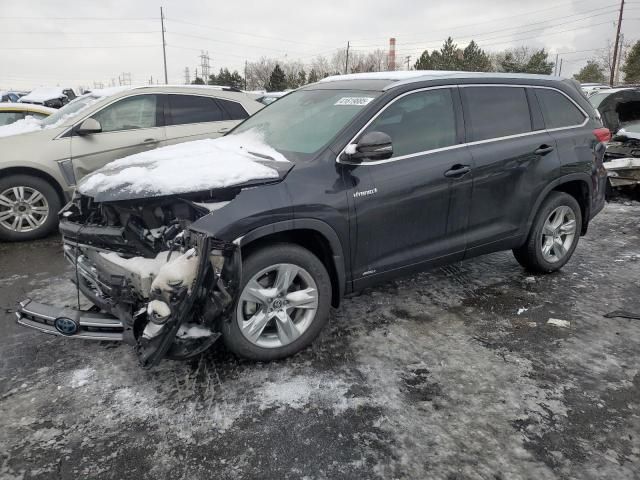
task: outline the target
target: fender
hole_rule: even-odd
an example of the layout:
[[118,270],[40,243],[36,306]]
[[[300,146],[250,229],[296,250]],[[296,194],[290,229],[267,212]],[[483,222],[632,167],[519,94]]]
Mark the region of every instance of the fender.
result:
[[256,228],[235,240],[234,243],[240,246],[246,245],[260,238],[276,233],[298,230],[312,230],[322,235],[329,243],[331,249],[334,265],[338,279],[338,286],[340,298],[345,294],[345,290],[351,291],[351,288],[347,288],[346,276],[345,259],[343,252],[342,244],[335,230],[328,224],[320,220],[308,218],[302,218],[278,222]]
[[536,215],[543,201],[553,189],[562,184],[577,180],[584,181],[588,187],[588,200],[585,213],[583,220],[583,230],[585,225],[589,220],[589,211],[591,207],[591,201],[593,194],[592,177],[586,173],[573,173],[565,175],[554,180],[548,184],[546,186],[539,195],[530,213],[526,226],[525,235],[528,235]]

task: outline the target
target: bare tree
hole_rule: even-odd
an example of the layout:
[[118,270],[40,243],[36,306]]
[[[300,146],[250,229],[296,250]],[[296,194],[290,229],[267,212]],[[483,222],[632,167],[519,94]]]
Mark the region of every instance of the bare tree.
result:
[[321,79],[333,73],[331,70],[328,60],[323,56],[317,56],[311,63],[311,67],[316,73],[319,79]]
[[268,82],[277,62],[274,59],[263,57],[261,59],[255,62],[249,62],[247,65],[247,90],[261,90],[265,89]]

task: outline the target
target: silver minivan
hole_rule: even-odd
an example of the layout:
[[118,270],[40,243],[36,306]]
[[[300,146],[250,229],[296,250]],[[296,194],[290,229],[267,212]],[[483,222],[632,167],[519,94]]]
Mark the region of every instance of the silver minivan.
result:
[[0,131],[0,240],[9,241],[29,240],[44,236],[57,228],[57,212],[70,197],[77,181],[89,173],[116,159],[158,147],[194,140],[219,137],[264,106],[244,93],[229,87],[186,86],[150,86],[94,92],[78,98],[37,124],[11,125],[18,133],[3,137]]

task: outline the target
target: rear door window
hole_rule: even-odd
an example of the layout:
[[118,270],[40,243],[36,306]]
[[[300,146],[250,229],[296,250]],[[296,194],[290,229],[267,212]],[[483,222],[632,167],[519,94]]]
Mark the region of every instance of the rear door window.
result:
[[488,86],[486,87],[465,87],[460,89],[462,94],[465,116],[469,141],[478,141],[532,132],[532,126],[531,117],[527,100],[525,89],[521,87]]
[[216,99],[217,103],[222,106],[227,115],[225,119],[232,120],[242,120],[248,118],[249,114],[247,112],[240,103],[233,101],[220,99]]
[[566,96],[555,90],[536,88],[534,90],[542,112],[546,128],[549,129],[574,126],[582,124],[586,118],[584,114]]
[[453,101],[450,89],[445,88],[418,92],[407,95],[390,104],[367,128],[361,136],[369,132],[376,131],[384,132],[391,137],[393,148],[393,158],[446,147],[456,144],[456,125]]
[[210,97],[193,95],[168,95],[170,113],[168,121],[168,125],[179,125],[220,121],[224,120],[224,113],[214,99]]

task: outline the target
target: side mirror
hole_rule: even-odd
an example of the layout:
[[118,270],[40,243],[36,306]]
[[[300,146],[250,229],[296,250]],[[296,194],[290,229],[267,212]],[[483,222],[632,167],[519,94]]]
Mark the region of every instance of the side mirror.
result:
[[101,133],[102,129],[100,122],[92,118],[88,118],[81,123],[76,129],[76,133],[81,136],[87,135],[95,133]]
[[372,161],[388,159],[393,155],[393,150],[391,137],[386,133],[378,131],[374,131],[365,134],[357,143],[348,145],[345,152],[349,160],[356,161]]

